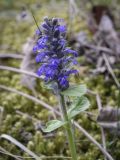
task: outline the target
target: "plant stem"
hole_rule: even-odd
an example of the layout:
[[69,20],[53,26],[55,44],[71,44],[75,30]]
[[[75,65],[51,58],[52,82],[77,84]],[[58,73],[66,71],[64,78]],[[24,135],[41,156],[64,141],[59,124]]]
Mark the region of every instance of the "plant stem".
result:
[[65,103],[64,96],[62,95],[60,95],[60,105],[63,118],[63,120],[67,122],[66,126],[66,130],[68,138],[69,146],[71,152],[72,160],[77,160],[76,148],[75,143],[74,137],[73,133],[71,120],[69,120],[67,113],[67,111]]

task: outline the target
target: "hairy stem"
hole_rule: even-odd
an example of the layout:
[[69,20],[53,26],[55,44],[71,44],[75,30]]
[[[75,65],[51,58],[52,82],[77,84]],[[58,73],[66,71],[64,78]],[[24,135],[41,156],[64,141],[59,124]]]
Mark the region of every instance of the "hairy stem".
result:
[[60,105],[63,118],[63,120],[67,122],[66,126],[66,130],[68,138],[69,146],[71,152],[72,160],[77,160],[76,148],[75,143],[74,137],[72,129],[72,125],[71,120],[68,119],[68,117],[65,103],[64,96],[60,95]]

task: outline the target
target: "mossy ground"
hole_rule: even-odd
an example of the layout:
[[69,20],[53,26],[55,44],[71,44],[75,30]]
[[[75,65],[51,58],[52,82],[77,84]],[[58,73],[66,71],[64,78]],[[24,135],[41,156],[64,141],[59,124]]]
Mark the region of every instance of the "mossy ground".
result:
[[[47,156],[61,155],[70,156],[69,151],[67,146],[66,139],[64,132],[60,129],[55,132],[51,134],[45,134],[41,131],[40,127],[36,129],[36,119],[40,121],[43,124],[49,120],[52,116],[50,112],[41,106],[21,96],[14,93],[3,90],[0,90],[0,106],[4,109],[3,114],[3,118],[1,122],[0,134],[7,134],[12,136],[38,155],[43,154]],[[32,9],[37,20],[38,24],[42,21],[44,16],[53,17],[57,17],[64,18],[69,25],[68,10],[68,6],[67,1],[48,1],[46,0],[41,2],[37,1],[30,0],[23,1],[25,0],[18,1],[12,0],[6,1],[2,0],[0,3],[1,12],[0,17],[1,17],[0,30],[1,30],[0,43],[1,53],[9,53],[13,52],[16,53],[21,54],[22,49],[22,45],[27,41],[27,37],[33,36],[36,29],[36,25],[32,18],[31,18],[26,21],[20,21],[16,20],[16,15],[20,16],[21,8],[25,6],[29,3],[29,5]],[[104,75],[100,75],[93,77],[89,74],[90,67],[88,65],[86,73],[80,73],[80,78],[72,78],[71,80],[77,83],[86,83],[88,88],[100,94],[103,106],[110,105],[116,107],[117,105],[118,90],[116,88],[112,79],[106,83],[104,79]],[[95,145],[90,142],[80,131],[76,130],[76,139],[77,151],[79,155],[79,160],[102,160],[104,159],[102,154]],[[0,84],[19,90],[28,94],[33,94],[30,90],[22,86],[20,82],[20,74],[14,73],[9,71],[1,70],[0,73]],[[100,127],[94,122],[89,120],[86,114],[80,114],[76,119],[99,143],[103,143],[101,141]],[[57,100],[55,96],[44,88],[43,87],[43,83],[38,79],[36,90],[39,98],[49,104],[53,106],[57,106]],[[118,150],[120,145],[119,140],[115,141],[115,135],[111,135],[108,133],[107,142],[108,151],[114,156],[116,160],[119,160],[120,155],[120,151]],[[8,151],[16,155],[25,156],[29,156],[22,151],[17,147],[11,143],[6,140],[0,140],[0,145]],[[84,21],[79,20],[78,16],[72,23],[73,31],[76,32],[87,28]],[[0,60],[0,63],[6,65],[14,67],[19,67],[22,60],[8,59],[3,61]],[[94,96],[89,96],[90,101],[91,105],[88,111],[92,112],[97,115],[98,114],[98,110],[95,98]],[[0,154],[0,160],[13,160],[9,155]],[[22,116],[17,113],[18,110],[25,114]],[[27,115],[31,116],[33,119],[29,119]],[[115,144],[115,149],[112,148]],[[57,157],[56,160],[60,160]]]

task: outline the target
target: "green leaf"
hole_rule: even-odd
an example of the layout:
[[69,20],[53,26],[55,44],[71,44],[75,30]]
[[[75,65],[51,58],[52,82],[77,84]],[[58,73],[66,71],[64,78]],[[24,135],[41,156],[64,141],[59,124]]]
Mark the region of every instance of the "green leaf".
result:
[[82,84],[83,85],[78,85],[69,87],[68,89],[60,93],[63,95],[68,96],[75,96],[80,97],[84,95],[87,91],[86,85]]
[[49,132],[53,131],[66,124],[67,123],[59,120],[52,120],[50,121],[46,124],[46,128],[42,130],[45,132]]
[[90,102],[89,104],[89,100],[85,97],[79,97],[81,98],[77,98],[73,103],[68,111],[68,115],[69,119],[70,119],[74,117],[80,113],[84,111],[89,108]]

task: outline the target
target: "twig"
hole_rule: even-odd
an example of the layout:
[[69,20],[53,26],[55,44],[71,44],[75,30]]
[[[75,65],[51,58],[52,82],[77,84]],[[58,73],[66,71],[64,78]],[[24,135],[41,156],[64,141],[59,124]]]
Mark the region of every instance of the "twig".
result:
[[[102,126],[100,126],[102,138],[102,141],[104,149],[106,150],[106,139],[104,129]],[[101,100],[99,94],[96,94],[96,98],[98,106],[99,112],[100,113],[101,108],[102,110],[102,105]],[[104,159],[106,160],[106,158]]]
[[[41,103],[41,101],[34,97],[24,93],[22,93],[19,91],[15,90],[11,88],[5,87],[7,86],[0,85],[0,88],[11,92],[14,92],[20,95],[24,96],[29,99],[35,101],[37,103],[42,105],[43,104],[44,107],[52,111],[58,115],[59,117],[60,115],[60,113],[55,109],[51,106],[43,102]],[[110,160],[114,160],[108,152],[94,139],[89,133],[76,122],[74,122],[75,125],[87,138],[98,147],[101,152]]]
[[26,116],[29,120],[31,120],[38,121],[36,120],[38,119],[34,118],[26,113],[24,113],[18,110],[16,110],[16,113],[22,116]]
[[[74,15],[74,16],[78,15],[76,14],[79,13],[79,10],[75,1],[76,0],[69,0],[70,9],[72,9],[73,8],[75,12]],[[73,10],[70,10],[70,14],[72,14],[72,15],[69,16],[73,16],[73,14],[71,11]]]
[[[10,156],[17,159],[18,160],[23,160],[23,158],[26,159],[30,159],[28,160],[32,159],[36,159],[33,157],[24,157],[26,156],[22,157],[18,155],[14,155],[9,152],[0,146],[0,153]],[[71,159],[71,157],[59,156],[60,155],[56,156],[58,155],[54,156],[43,156],[45,155],[41,156],[41,159],[57,159],[55,158],[64,159]],[[38,160],[40,160],[39,158]]]
[[88,44],[83,44],[84,46],[94,50],[97,51],[95,50],[99,51],[108,52],[106,53],[112,54],[114,52],[110,49],[105,47],[99,46],[100,47]]
[[[88,90],[88,93],[90,93],[95,96],[96,96],[96,99],[99,112],[100,112],[101,108],[102,110],[102,105],[100,97],[98,93],[94,93],[93,91]],[[102,143],[105,150],[106,150],[106,140],[104,130],[102,126],[100,126],[101,133],[102,137]],[[105,159],[106,160],[106,156]]]
[[58,111],[53,109],[54,108],[44,102],[40,100],[35,97],[22,92],[12,88],[2,85],[0,85],[0,89],[6,90],[12,92],[13,92],[20,95],[25,97],[43,106],[47,109],[52,111],[53,114],[55,111],[56,114],[60,113]]
[[22,55],[10,53],[11,54],[7,53],[0,53],[0,58],[4,58],[2,59],[6,58],[10,58],[19,59],[23,59],[24,56]]
[[8,155],[18,160],[23,160],[21,158],[17,156],[12,154],[0,146],[0,153]]
[[0,69],[3,70],[7,70],[19,73],[24,74],[35,77],[41,79],[38,75],[37,77],[37,74],[29,72],[30,71],[27,71],[20,69],[7,66],[4,66],[0,65]]
[[96,141],[89,133],[76,122],[74,122],[75,125],[86,137],[99,148],[102,153],[110,160],[114,160],[110,154]]
[[105,53],[102,54],[102,55],[105,62],[108,70],[112,77],[115,82],[115,83],[118,88],[119,90],[120,88],[120,84],[113,71],[111,66],[110,65],[107,57]]
[[37,160],[39,159],[40,160],[42,159],[33,152],[26,147],[21,143],[14,138],[9,135],[5,134],[1,134],[3,135],[0,135],[0,139],[5,139],[9,141],[21,149],[25,152],[29,154],[30,156],[35,158]]

